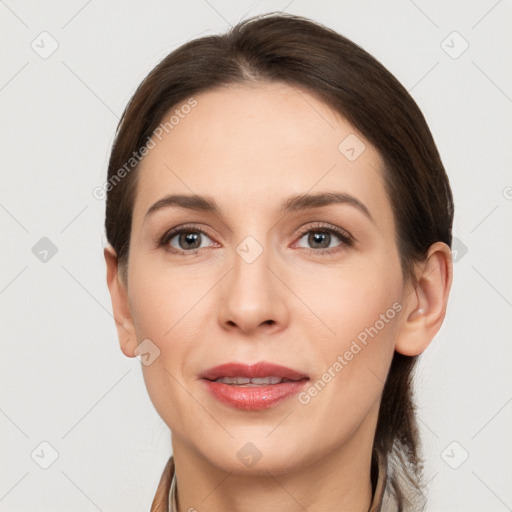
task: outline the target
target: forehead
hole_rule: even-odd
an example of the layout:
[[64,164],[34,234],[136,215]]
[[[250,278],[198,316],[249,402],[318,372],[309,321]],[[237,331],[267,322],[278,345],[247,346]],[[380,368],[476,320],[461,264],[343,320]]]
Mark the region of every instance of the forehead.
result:
[[153,203],[169,192],[214,196],[222,206],[238,212],[258,205],[259,209],[279,204],[282,199],[294,194],[331,190],[337,190],[352,194],[381,215],[390,215],[390,208],[382,178],[382,162],[377,150],[341,116],[312,94],[304,90],[281,83],[252,83],[240,85],[231,85],[201,93],[173,108],[161,122],[172,120],[159,138],[153,138],[156,144],[141,163],[134,212],[134,221],[142,216]]

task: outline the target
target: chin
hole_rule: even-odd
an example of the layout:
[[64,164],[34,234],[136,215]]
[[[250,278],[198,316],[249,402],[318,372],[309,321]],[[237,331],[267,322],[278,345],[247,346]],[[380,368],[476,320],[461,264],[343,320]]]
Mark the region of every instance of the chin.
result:
[[273,439],[268,437],[269,429],[262,430],[259,436],[253,432],[249,435],[236,435],[224,443],[219,443],[218,437],[207,442],[206,446],[198,447],[202,457],[206,458],[213,465],[224,471],[239,474],[268,476],[268,473],[275,474],[283,474],[291,472],[305,464],[305,460],[309,460],[313,454],[309,455],[303,443],[298,443],[293,440],[293,436],[289,436],[287,441],[283,436],[277,436]]

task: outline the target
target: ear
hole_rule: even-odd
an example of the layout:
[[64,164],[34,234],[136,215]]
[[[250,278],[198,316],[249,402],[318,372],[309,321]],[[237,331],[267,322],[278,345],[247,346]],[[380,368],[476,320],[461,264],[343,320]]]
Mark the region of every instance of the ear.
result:
[[451,287],[453,274],[452,254],[448,245],[442,242],[436,242],[429,249],[426,261],[416,268],[416,283],[405,299],[404,310],[402,317],[402,321],[395,346],[395,350],[403,355],[412,356],[421,354],[428,346],[440,328],[445,317],[448,298]]
[[103,250],[107,268],[107,284],[110,292],[113,312],[115,321],[121,350],[128,357],[135,357],[134,351],[137,346],[136,337],[128,296],[128,292],[126,284],[122,280],[119,270],[117,254],[112,247],[108,246]]

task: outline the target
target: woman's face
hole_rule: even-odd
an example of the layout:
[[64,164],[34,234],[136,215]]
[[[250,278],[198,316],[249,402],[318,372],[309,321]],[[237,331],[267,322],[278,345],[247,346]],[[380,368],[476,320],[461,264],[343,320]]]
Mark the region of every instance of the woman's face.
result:
[[[281,83],[230,86],[196,95],[194,108],[177,108],[176,119],[142,161],[134,207],[128,267],[128,296],[137,343],[145,342],[146,363],[142,366],[149,395],[156,409],[171,430],[174,450],[184,450],[227,471],[285,472],[301,463],[310,463],[338,450],[356,454],[372,445],[381,394],[401,324],[400,313],[408,296],[400,265],[391,206],[384,187],[381,158],[374,148],[343,119],[312,95]],[[284,377],[294,382],[252,381],[250,377]],[[175,195],[190,197],[188,203],[162,199]],[[203,207],[200,197],[216,205],[217,211]],[[248,368],[264,361],[290,370],[261,366]],[[220,377],[245,377],[238,381],[212,381]],[[211,368],[236,362],[243,366],[216,369]],[[180,227],[184,233],[167,235]]]

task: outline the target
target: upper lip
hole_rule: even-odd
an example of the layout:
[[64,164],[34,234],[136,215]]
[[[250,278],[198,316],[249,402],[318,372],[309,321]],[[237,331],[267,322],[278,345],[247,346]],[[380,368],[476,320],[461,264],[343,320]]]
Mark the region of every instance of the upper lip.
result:
[[215,380],[224,377],[236,377],[259,378],[274,376],[290,380],[300,380],[308,378],[306,374],[290,368],[272,363],[263,361],[251,365],[237,362],[231,362],[213,367],[206,370],[200,374],[200,378],[211,380]]

